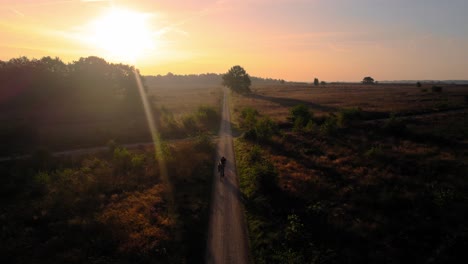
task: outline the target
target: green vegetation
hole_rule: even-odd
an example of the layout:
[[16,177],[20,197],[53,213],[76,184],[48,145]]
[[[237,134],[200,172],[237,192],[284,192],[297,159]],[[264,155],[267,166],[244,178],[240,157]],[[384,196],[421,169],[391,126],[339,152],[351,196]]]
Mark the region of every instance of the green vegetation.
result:
[[[3,227],[1,232],[2,244],[0,250],[3,259],[10,263],[29,262],[33,259],[37,263],[86,263],[91,262],[110,263],[178,263],[190,261],[203,262],[211,187],[213,146],[210,140],[200,135],[198,140],[179,143],[168,146],[170,154],[167,159],[171,189],[159,176],[159,164],[154,158],[154,152],[151,148],[132,151],[119,146],[112,146],[112,153],[105,153],[79,158],[59,159],[42,152],[28,160],[0,163],[1,180],[0,187],[2,195],[1,223]],[[168,196],[173,196],[175,203],[175,210],[169,210]]]
[[47,146],[54,149],[71,147],[101,145],[110,139],[115,138],[121,141],[150,141],[150,137],[147,127],[136,79],[141,77],[136,69],[127,65],[109,63],[98,57],[81,58],[73,63],[65,64],[58,58],[45,57],[39,60],[30,60],[24,56],[6,62],[0,61],[0,89],[4,95],[0,110],[3,119],[9,125],[0,127],[0,143],[2,147],[0,154],[23,153],[28,153],[41,146]]
[[275,134],[277,134],[278,130],[276,123],[272,121],[269,117],[261,117],[259,113],[255,109],[251,108],[245,108],[241,110],[240,119],[240,127],[245,130],[243,137],[244,139],[262,143],[270,141]]
[[366,77],[364,77],[362,83],[365,84],[374,84],[375,82],[375,81],[372,77],[368,76]]
[[442,92],[442,87],[438,86],[432,86],[431,89],[432,93],[433,92],[439,93]]
[[231,67],[227,73],[222,76],[223,81],[222,85],[229,87],[232,91],[243,94],[246,93],[251,93],[250,89],[251,81],[249,76],[245,70],[245,69],[238,65]]
[[176,134],[182,132],[187,136],[195,136],[202,133],[210,132],[214,134],[219,128],[220,113],[215,107],[203,105],[199,106],[196,112],[192,114],[188,114],[182,117],[182,120],[180,125],[175,122],[174,126],[166,132],[172,134]]
[[[468,189],[466,155],[463,142],[467,140],[466,112],[432,117],[421,117],[415,121],[401,118],[395,113],[373,114],[356,107],[337,109],[335,113],[314,116],[306,105],[297,105],[289,109],[288,124],[281,124],[280,137],[273,137],[270,141],[259,144],[251,140],[240,139],[235,142],[236,154],[241,189],[245,204],[252,256],[255,263],[394,263],[415,262],[454,263],[468,259],[465,250],[468,239],[468,215],[467,198]],[[240,123],[249,116],[257,116],[259,111],[247,109],[239,114]],[[389,118],[381,120],[369,120],[375,116]]]

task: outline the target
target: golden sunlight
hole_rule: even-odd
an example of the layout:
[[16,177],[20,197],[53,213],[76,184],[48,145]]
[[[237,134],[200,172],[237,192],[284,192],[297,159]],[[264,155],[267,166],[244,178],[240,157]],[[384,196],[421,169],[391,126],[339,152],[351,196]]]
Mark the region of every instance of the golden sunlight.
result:
[[94,46],[101,49],[105,52],[105,56],[114,59],[122,61],[135,63],[145,52],[155,48],[155,43],[153,38],[153,34],[147,23],[148,16],[142,13],[133,12],[129,10],[113,8],[107,13],[90,24],[91,41]]

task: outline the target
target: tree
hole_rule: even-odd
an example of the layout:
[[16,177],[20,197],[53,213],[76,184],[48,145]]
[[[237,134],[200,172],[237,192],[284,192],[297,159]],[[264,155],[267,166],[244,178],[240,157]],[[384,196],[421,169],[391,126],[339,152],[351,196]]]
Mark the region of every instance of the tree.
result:
[[369,77],[364,77],[362,83],[365,84],[374,84],[374,79],[372,77],[368,76]]
[[418,81],[416,84],[417,87],[421,87],[422,86],[421,82]]
[[238,93],[247,93],[251,92],[250,88],[251,82],[249,75],[246,72],[241,66],[237,65],[230,68],[228,72],[222,76],[223,81],[222,84],[223,85]]
[[318,78],[314,78],[314,85],[317,86],[319,85],[319,81]]

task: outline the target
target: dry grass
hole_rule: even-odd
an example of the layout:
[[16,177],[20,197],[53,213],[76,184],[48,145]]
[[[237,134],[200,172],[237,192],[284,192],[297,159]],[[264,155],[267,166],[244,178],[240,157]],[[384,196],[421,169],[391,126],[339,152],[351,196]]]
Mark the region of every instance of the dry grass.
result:
[[[243,107],[251,107],[283,124],[281,132],[269,143],[262,145],[264,158],[273,164],[277,173],[277,185],[280,190],[270,204],[268,214],[253,207],[248,207],[250,227],[262,219],[275,219],[264,224],[262,232],[252,228],[250,236],[256,246],[265,232],[270,235],[269,247],[258,247],[262,250],[255,254],[258,261],[270,261],[292,259],[300,260],[311,259],[321,259],[321,263],[382,263],[425,262],[430,260],[438,263],[467,261],[465,249],[468,239],[468,211],[466,203],[468,189],[467,172],[468,156],[466,150],[468,137],[467,112],[464,97],[468,92],[467,87],[445,86],[441,94],[420,91],[418,87],[387,85],[366,86],[358,85],[344,85],[320,87],[286,86],[280,87],[262,87],[254,89],[256,94],[246,97],[234,96],[233,101],[237,117]],[[429,113],[392,121],[398,123],[397,130],[390,130],[386,125],[388,121],[375,122],[357,121],[345,127],[338,127],[334,133],[322,133],[319,128],[325,117],[321,115],[347,107],[360,107],[366,112],[411,114]],[[287,119],[291,107],[301,102],[320,117],[314,119],[315,125],[312,129],[296,131]],[[238,155],[244,155],[252,143],[245,142],[238,144]],[[443,112],[438,110],[451,108],[459,110]],[[299,229],[294,237],[290,231]]]
[[150,87],[148,89],[148,94],[151,99],[152,103],[155,108],[160,108],[164,107],[168,110],[177,118],[195,111],[201,105],[215,106],[219,109],[222,96],[222,91],[221,86],[217,87],[172,87],[174,86],[166,87]]
[[[451,108],[465,106],[464,96],[468,94],[468,86],[444,85],[442,93],[431,93],[429,84],[419,88],[414,85],[380,84],[376,85],[346,84],[329,84],[322,86],[287,84],[275,86],[265,86],[253,87],[253,95],[245,97],[236,97],[234,100],[235,105],[246,107],[253,107],[263,114],[267,115],[279,121],[285,121],[291,107],[301,103],[308,105],[311,110],[319,115],[330,112],[334,112],[341,108],[360,107],[363,111],[385,113],[395,112],[398,113],[413,113],[429,111],[440,108]],[[429,92],[423,92],[422,89],[429,89]]]
[[[187,140],[164,145],[170,182],[173,188],[167,188],[167,183],[161,180],[159,173],[159,164],[154,159],[154,150],[150,147],[143,147],[130,151],[118,147],[112,152],[60,160],[46,155],[35,157],[29,160],[0,164],[0,171],[4,176],[1,180],[0,188],[2,195],[0,215],[0,223],[3,228],[1,235],[4,242],[0,247],[1,259],[6,263],[29,262],[32,258],[37,263],[83,263],[99,259],[99,263],[153,263],[156,258],[158,263],[183,263],[189,261],[202,262],[204,257],[205,236],[208,223],[209,196],[211,189],[213,149],[194,140]],[[174,197],[174,206],[170,202],[170,197]]]

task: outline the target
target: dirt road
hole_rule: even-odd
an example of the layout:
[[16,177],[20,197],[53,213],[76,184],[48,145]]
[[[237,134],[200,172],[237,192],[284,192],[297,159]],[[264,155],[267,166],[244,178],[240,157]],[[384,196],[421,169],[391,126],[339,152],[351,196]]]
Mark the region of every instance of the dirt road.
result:
[[243,206],[240,199],[240,192],[238,186],[238,181],[235,164],[228,100],[227,100],[229,90],[225,89],[221,125],[219,135],[217,161],[221,156],[225,156],[227,160],[224,179],[220,177],[215,167],[215,180],[213,189],[208,236],[208,241],[206,257],[206,262],[219,264],[222,263],[249,263],[247,235],[245,223]]

